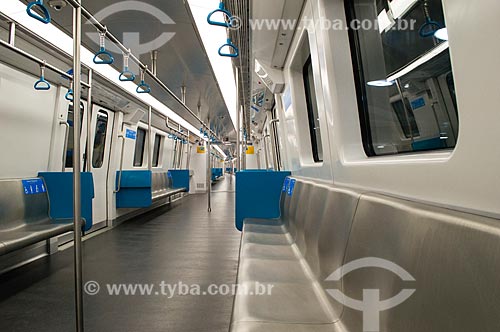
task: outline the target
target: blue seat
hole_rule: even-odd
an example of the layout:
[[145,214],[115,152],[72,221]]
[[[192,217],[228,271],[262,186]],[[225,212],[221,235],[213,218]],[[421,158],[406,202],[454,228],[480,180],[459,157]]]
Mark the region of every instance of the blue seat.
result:
[[[169,198],[177,194],[185,192],[189,192],[189,171],[187,171],[152,172],[147,170],[134,171],[126,170],[128,171],[117,172],[116,181],[118,190],[116,198],[116,202],[117,208],[146,208],[150,207],[155,203],[161,200]],[[186,173],[187,172],[187,182],[185,181]]]

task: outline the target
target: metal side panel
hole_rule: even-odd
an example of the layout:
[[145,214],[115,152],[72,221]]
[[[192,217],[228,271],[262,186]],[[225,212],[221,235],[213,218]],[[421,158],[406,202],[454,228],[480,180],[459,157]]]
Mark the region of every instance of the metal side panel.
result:
[[[356,299],[363,299],[363,289],[379,289],[381,299],[390,299],[404,289],[415,289],[414,294],[403,303],[380,314],[380,331],[435,332],[450,331],[459,332],[480,331],[491,332],[500,330],[500,285],[498,277],[500,272],[500,221],[373,194],[362,196],[356,214],[347,250],[346,263],[362,258],[376,257],[395,263],[408,272],[416,281],[403,281],[401,277],[390,271],[379,268],[364,268],[351,272],[343,277],[344,294]],[[362,312],[346,308],[341,322],[351,331],[361,331],[363,319]]]

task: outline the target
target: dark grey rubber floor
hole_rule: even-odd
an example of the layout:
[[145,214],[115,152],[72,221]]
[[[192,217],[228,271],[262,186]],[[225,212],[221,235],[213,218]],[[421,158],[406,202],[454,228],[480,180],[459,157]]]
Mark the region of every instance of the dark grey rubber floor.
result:
[[216,193],[221,192],[234,192],[235,190],[235,177],[234,175],[226,174],[224,177],[218,180],[212,184],[212,192]]
[[[93,296],[85,295],[85,331],[96,332],[118,331],[123,332],[155,331],[190,332],[228,332],[233,300],[232,295],[225,296],[193,295],[168,297],[161,294],[160,283],[193,285],[199,284],[202,291],[211,284],[234,284],[236,280],[240,234],[234,229],[234,193],[218,192],[212,195],[213,213],[207,214],[207,195],[193,195],[183,199],[181,203],[169,210],[163,209],[128,222],[110,231],[84,242],[84,281],[97,281],[101,287],[100,294]],[[73,262],[72,248],[0,276],[0,331],[13,332],[42,332],[74,332]],[[109,296],[106,284],[129,284],[155,284],[153,296]],[[194,285],[191,289],[196,293],[198,289]]]

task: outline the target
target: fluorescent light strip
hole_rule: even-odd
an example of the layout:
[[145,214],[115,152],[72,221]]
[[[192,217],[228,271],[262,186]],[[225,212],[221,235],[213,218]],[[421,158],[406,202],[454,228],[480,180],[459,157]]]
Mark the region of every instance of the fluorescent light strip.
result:
[[391,76],[387,78],[387,81],[394,81],[406,75],[414,70],[420,66],[426,63],[445,51],[449,48],[449,42],[444,42],[438,46],[428,53],[421,57],[398,72]]
[[[188,0],[189,5],[197,28],[201,38],[209,59],[231,118],[234,128],[237,129],[237,100],[236,81],[233,69],[233,63],[231,58],[219,56],[218,51],[219,47],[227,41],[227,33],[226,29],[221,29],[220,27],[212,26],[207,23],[207,16],[210,12],[219,7],[220,0]],[[215,19],[223,19],[222,16]]]
[[[7,16],[19,23],[51,44],[56,46],[61,50],[72,56],[73,54],[73,39],[65,33],[52,24],[44,24],[29,17],[26,13],[26,5],[17,0],[0,0],[0,11]],[[206,140],[199,131],[199,128],[196,128],[157,99],[148,94],[137,95],[136,91],[137,85],[132,82],[123,82],[119,81],[119,72],[109,65],[97,65],[93,63],[94,53],[82,46],[81,53],[82,64],[84,64],[110,81],[120,88],[134,95],[140,100],[149,105],[159,112],[168,117],[188,130],[194,135]]]
[[224,159],[228,157],[227,156],[219,146],[216,145],[214,146],[217,151],[222,155]]

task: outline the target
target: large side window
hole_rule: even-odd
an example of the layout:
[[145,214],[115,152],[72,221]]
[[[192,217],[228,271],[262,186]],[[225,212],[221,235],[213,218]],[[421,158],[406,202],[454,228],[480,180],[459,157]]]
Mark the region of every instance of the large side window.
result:
[[146,139],[146,130],[142,129],[143,128],[138,128],[135,148],[134,159],[134,167],[139,167],[143,166],[144,159],[144,155]]
[[104,111],[100,110],[97,115],[97,119],[95,132],[93,152],[92,159],[92,164],[93,168],[102,168],[104,161],[106,144],[106,140],[108,125],[108,113]]
[[316,163],[323,161],[323,153],[319,119],[318,108],[315,89],[313,69],[311,58],[310,56],[304,66],[303,71],[303,75],[306,99],[310,133],[312,149],[313,158]]
[[[456,97],[454,93],[454,84],[442,0],[423,0],[407,1],[377,0],[373,1],[359,0],[345,0],[348,18],[351,23],[350,36],[364,146],[367,156],[376,156],[454,148],[458,138],[458,118]],[[443,92],[452,97],[445,99]],[[370,25],[362,22],[376,22]]]
[[161,150],[162,136],[158,134],[156,134],[155,137],[154,146],[152,166],[155,167],[159,167],[160,162]]

